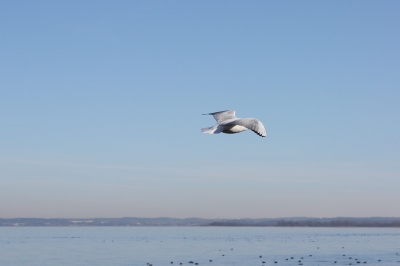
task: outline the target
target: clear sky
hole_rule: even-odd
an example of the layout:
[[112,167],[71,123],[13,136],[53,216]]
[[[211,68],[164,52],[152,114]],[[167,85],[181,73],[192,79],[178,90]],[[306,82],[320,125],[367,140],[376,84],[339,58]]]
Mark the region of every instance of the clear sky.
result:
[[[0,218],[25,217],[158,217],[249,218],[305,216],[322,217],[353,216],[400,216],[400,1],[0,1]],[[214,118],[200,114],[233,109],[239,117],[255,117],[262,121],[269,134],[263,139],[250,131],[232,135],[204,135],[199,129],[215,125]]]

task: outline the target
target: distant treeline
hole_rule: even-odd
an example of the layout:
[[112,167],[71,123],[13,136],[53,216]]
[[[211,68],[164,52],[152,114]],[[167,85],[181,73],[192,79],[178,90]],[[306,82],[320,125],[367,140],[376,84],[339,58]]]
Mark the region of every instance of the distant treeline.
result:
[[246,223],[225,221],[223,222],[213,222],[207,225],[210,226],[256,226],[261,227],[265,226],[284,227],[400,227],[400,220],[394,221],[385,222],[367,221],[362,221],[340,220],[327,221],[305,220],[298,221],[290,220],[278,220],[280,221],[272,222],[267,224],[263,223]]
[[327,221],[323,222],[311,220],[305,221],[288,221],[282,220],[277,222],[276,226],[289,227],[294,227],[292,226],[301,227],[400,227],[400,220],[388,222],[365,221],[359,221],[341,220]]
[[244,219],[214,219],[188,218],[184,219],[163,217],[157,218],[148,218],[127,217],[123,218],[87,218],[81,219],[59,218],[52,219],[38,218],[24,218],[0,219],[0,226],[249,226],[266,227],[270,226],[281,227],[400,227],[400,217],[381,217],[359,218],[348,217],[326,218],[295,217],[291,218],[280,218]]

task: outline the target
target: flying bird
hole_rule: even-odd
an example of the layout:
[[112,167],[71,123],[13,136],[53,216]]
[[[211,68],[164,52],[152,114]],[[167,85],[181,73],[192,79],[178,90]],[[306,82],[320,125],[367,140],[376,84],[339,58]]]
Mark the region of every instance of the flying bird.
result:
[[213,112],[215,113],[203,114],[204,115],[213,115],[217,123],[215,126],[207,128],[202,128],[201,131],[206,134],[217,134],[221,132],[228,134],[233,134],[242,132],[246,130],[251,130],[257,134],[262,137],[266,137],[267,133],[262,123],[258,120],[254,118],[237,118],[235,115],[235,111],[231,110],[225,110],[227,111]]

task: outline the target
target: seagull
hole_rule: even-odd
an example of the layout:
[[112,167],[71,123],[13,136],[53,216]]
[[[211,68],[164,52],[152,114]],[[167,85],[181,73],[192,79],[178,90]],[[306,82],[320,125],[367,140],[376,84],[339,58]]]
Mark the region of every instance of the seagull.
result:
[[207,128],[202,128],[201,131],[206,134],[217,134],[221,132],[228,134],[233,134],[242,132],[249,129],[257,134],[262,137],[266,137],[267,133],[262,123],[258,120],[254,118],[236,118],[235,111],[231,110],[226,110],[224,111],[217,112],[205,114],[202,115],[213,115],[217,123],[215,126]]

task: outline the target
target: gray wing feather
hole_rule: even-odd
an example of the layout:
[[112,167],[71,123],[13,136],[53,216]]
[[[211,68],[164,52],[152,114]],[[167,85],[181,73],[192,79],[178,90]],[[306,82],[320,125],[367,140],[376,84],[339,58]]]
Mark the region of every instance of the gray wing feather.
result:
[[219,134],[224,128],[224,127],[218,124],[212,127],[204,128],[201,129],[201,130],[203,133],[208,134]]
[[219,123],[220,123],[227,120],[232,119],[236,119],[237,117],[235,115],[235,111],[231,110],[225,110],[227,111],[213,112],[215,113],[203,114],[206,115],[213,115],[218,124]]
[[245,118],[241,119],[238,119],[226,124],[234,125],[238,125],[243,126],[251,130],[260,136],[265,137],[266,137],[267,133],[262,123],[258,120],[254,118]]

